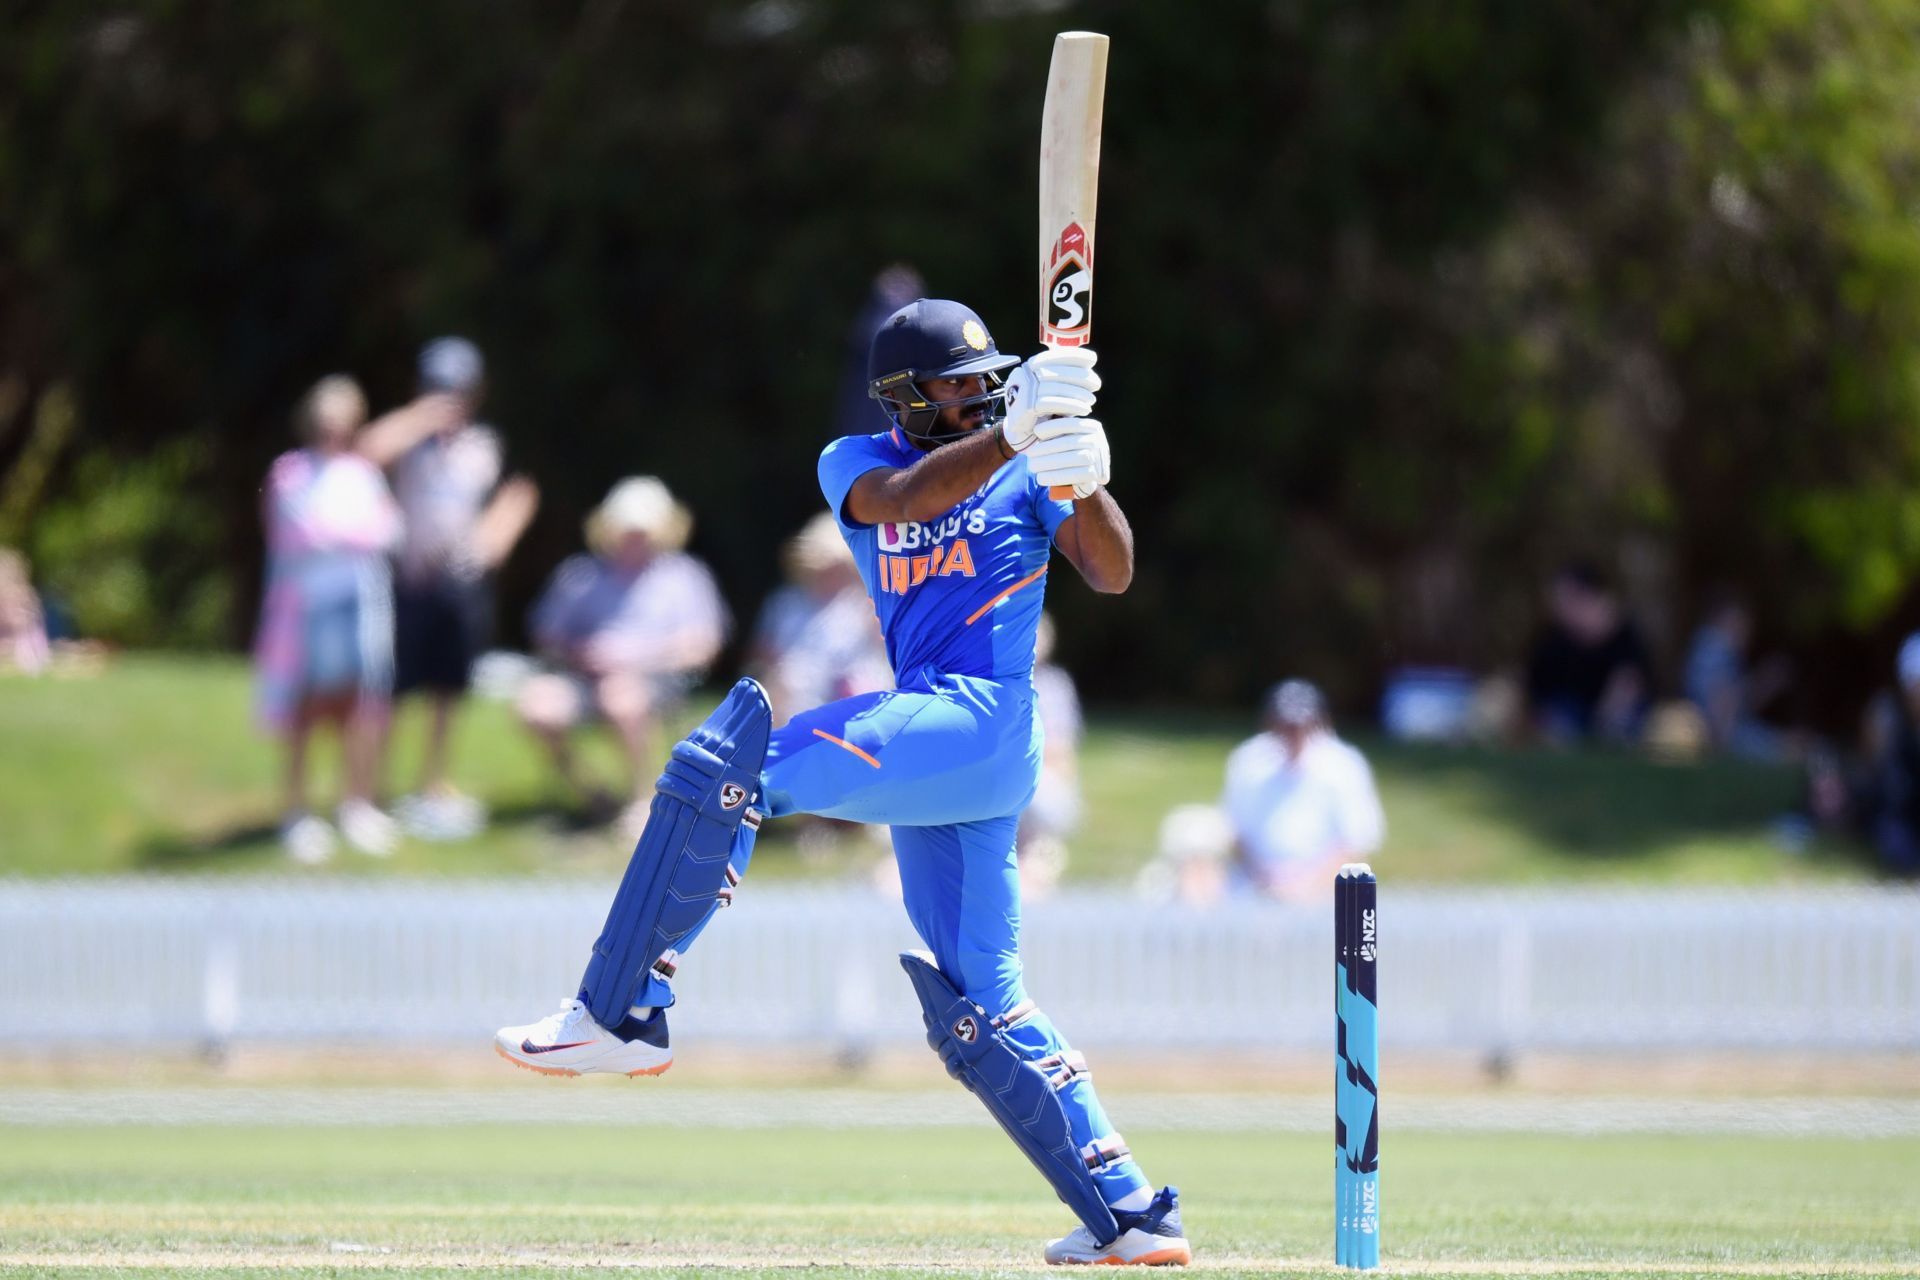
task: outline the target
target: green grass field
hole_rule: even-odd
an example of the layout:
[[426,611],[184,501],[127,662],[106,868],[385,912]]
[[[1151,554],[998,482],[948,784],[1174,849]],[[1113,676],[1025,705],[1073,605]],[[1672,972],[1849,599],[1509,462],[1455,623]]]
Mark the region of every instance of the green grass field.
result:
[[[288,868],[274,841],[279,751],[250,726],[247,670],[238,660],[132,655],[92,679],[0,679],[0,874],[87,874],[133,871],[277,871]],[[1374,862],[1397,881],[1531,881],[1566,878],[1623,878],[1741,883],[1866,874],[1863,858],[1829,846],[1795,857],[1775,847],[1767,828],[1795,799],[1793,772],[1729,762],[1668,766],[1625,754],[1521,752],[1410,747],[1362,740],[1374,759],[1390,824],[1389,844]],[[1216,797],[1226,752],[1252,729],[1251,717],[1096,713],[1082,755],[1088,822],[1074,841],[1069,876],[1083,880],[1124,880],[1151,856],[1160,817],[1173,805]],[[476,874],[611,871],[624,863],[626,846],[603,831],[582,831],[566,822],[543,764],[501,705],[481,701],[464,721],[457,746],[457,776],[495,809],[496,823],[484,836],[456,846],[411,845],[385,864],[345,855],[315,874]],[[755,875],[848,875],[880,854],[857,838],[805,853],[776,823],[755,860]],[[417,721],[405,719],[397,746],[395,779],[404,785],[417,759]],[[613,776],[611,750],[601,743],[600,765]]]
[[[999,1134],[981,1127],[914,1131],[536,1128],[0,1128],[0,1275],[288,1277],[377,1273],[437,1276],[541,1275],[593,1266],[704,1274],[880,1277],[1035,1272],[1040,1244],[1072,1221]],[[1920,1155],[1910,1140],[1389,1135],[1382,1177],[1384,1259],[1390,1275],[1912,1275],[1920,1264]],[[1331,1258],[1331,1179],[1325,1140],[1300,1134],[1188,1134],[1142,1130],[1128,1135],[1152,1174],[1180,1185],[1197,1267],[1219,1276],[1284,1271],[1336,1275]]]

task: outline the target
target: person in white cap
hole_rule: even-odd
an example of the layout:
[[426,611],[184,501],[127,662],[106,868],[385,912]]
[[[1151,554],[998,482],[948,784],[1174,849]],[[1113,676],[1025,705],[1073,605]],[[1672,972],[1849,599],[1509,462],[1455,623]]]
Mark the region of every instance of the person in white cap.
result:
[[476,833],[486,821],[481,804],[452,785],[448,769],[449,742],[456,712],[470,687],[473,663],[490,641],[494,608],[491,575],[504,562],[538,510],[538,489],[525,475],[502,481],[503,459],[499,433],[473,419],[485,392],[485,367],[477,346],[462,337],[442,337],[427,344],[418,356],[418,399],[369,427],[358,444],[360,453],[388,471],[405,520],[405,534],[395,557],[395,695],[425,694],[431,710],[418,788],[395,805],[402,827],[425,839],[459,839]]
[[1209,907],[1221,900],[1227,887],[1229,862],[1235,848],[1235,831],[1225,812],[1211,804],[1183,804],[1166,813],[1160,825],[1157,856],[1137,874],[1134,885],[1136,895],[1152,902],[1174,902],[1193,907]]
[[653,739],[660,719],[706,671],[725,642],[730,619],[709,569],[683,550],[692,529],[691,515],[658,478],[642,475],[621,480],[585,523],[589,553],[571,557],[556,570],[533,609],[530,626],[536,645],[552,669],[527,681],[517,706],[523,723],[544,743],[563,779],[592,809],[606,803],[605,793],[591,785],[580,772],[569,741],[574,728],[593,719],[604,720],[614,729],[630,767],[621,829],[645,823],[656,756]]
[[1309,681],[1292,678],[1275,687],[1266,698],[1266,730],[1240,745],[1229,757],[1222,803],[1235,832],[1235,884],[1290,901],[1326,895],[1340,864],[1372,854],[1384,839],[1384,818],[1365,757],[1334,734],[1323,694]]

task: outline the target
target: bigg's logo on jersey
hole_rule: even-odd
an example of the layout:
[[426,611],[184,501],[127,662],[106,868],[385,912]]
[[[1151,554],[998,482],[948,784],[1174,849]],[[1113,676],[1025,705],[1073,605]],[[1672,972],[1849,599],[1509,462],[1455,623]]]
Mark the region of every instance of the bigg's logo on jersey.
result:
[[981,507],[958,510],[939,521],[920,523],[887,523],[876,526],[878,593],[904,595],[930,578],[953,576],[976,577],[977,570],[969,536],[981,536],[987,529],[987,515]]

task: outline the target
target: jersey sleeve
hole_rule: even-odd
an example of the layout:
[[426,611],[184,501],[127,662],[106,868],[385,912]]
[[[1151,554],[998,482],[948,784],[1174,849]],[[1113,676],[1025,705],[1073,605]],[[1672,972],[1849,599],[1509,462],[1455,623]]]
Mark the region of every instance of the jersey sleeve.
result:
[[822,493],[840,525],[848,529],[865,527],[852,519],[845,508],[846,500],[855,482],[868,471],[897,465],[885,455],[872,437],[848,436],[833,440],[821,454],[818,465],[818,478]]

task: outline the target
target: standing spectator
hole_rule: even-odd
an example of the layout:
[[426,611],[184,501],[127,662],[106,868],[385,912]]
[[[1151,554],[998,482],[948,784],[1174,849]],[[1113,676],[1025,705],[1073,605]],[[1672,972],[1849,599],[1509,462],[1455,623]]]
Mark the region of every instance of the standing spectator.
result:
[[1611,741],[1629,741],[1636,736],[1649,704],[1653,684],[1651,663],[1638,629],[1625,615],[1597,568],[1581,561],[1564,565],[1549,582],[1548,621],[1535,640],[1528,665],[1527,694],[1529,712],[1536,732],[1549,742],[1562,743],[1593,737]]
[[1365,757],[1334,734],[1322,693],[1307,680],[1291,679],[1277,686],[1267,697],[1265,730],[1237,747],[1228,759],[1222,803],[1235,834],[1235,882],[1281,899],[1302,900],[1326,895],[1339,865],[1377,851],[1384,837],[1384,818]]
[[1905,639],[1897,658],[1898,689],[1895,695],[1878,699],[1870,711],[1867,728],[1867,773],[1859,804],[1862,827],[1877,851],[1884,870],[1902,876],[1920,875],[1920,632]]
[[868,357],[873,337],[884,322],[900,308],[925,295],[925,284],[915,267],[898,262],[879,271],[849,330],[842,358],[842,372],[836,397],[834,426],[836,435],[879,433],[890,429],[893,424],[869,391]]
[[9,548],[0,547],[0,673],[10,669],[29,675],[39,674],[49,663],[50,651],[43,610],[38,596],[32,586],[28,563],[24,555]]
[[1043,614],[1038,624],[1033,679],[1038,714],[1044,738],[1044,751],[1035,795],[1023,813],[1015,838],[1023,896],[1036,897],[1052,892],[1069,861],[1065,840],[1079,825],[1083,808],[1078,776],[1078,750],[1083,732],[1082,709],[1071,674],[1051,661],[1057,635],[1050,615]]
[[659,479],[646,475],[621,480],[586,523],[587,554],[570,557],[555,572],[533,610],[531,625],[536,644],[553,669],[527,681],[517,706],[523,722],[547,746],[563,779],[594,808],[606,807],[609,797],[583,780],[568,741],[574,728],[592,719],[605,719],[615,730],[630,769],[621,828],[636,833],[645,822],[655,770],[654,732],[660,721],[704,673],[725,640],[729,617],[708,568],[682,550],[691,530],[691,517]]
[[851,554],[830,513],[820,512],[787,543],[783,557],[788,584],[774,591],[761,608],[749,654],[747,668],[764,682],[776,715],[891,686],[892,676],[874,609]]
[[265,483],[262,506],[267,540],[267,579],[257,644],[259,708],[263,722],[284,740],[287,752],[282,842],[293,859],[310,864],[326,860],[335,840],[326,822],[309,811],[306,780],[307,744],[316,724],[334,723],[341,737],[345,768],[338,818],[341,836],[363,853],[389,855],[398,840],[393,821],[373,805],[374,767],[389,705],[392,673],[391,579],[386,554],[400,535],[399,513],[380,471],[353,451],[354,436],[366,420],[366,400],[352,378],[336,375],[322,380],[302,399],[294,418],[302,447],[276,458]]
[[453,786],[448,775],[449,742],[457,709],[470,685],[472,663],[488,644],[494,613],[490,576],[507,557],[537,511],[538,492],[531,480],[518,475],[501,484],[502,448],[497,431],[473,420],[485,391],[484,365],[478,348],[463,338],[445,337],[425,345],[418,360],[419,400],[369,427],[359,447],[364,456],[390,471],[407,530],[397,556],[396,608],[397,694],[425,693],[430,705],[426,744],[417,790],[400,801],[396,810],[408,831],[427,839],[457,839],[476,833],[486,821],[482,805]]
[[1785,663],[1777,659],[1750,665],[1748,659],[1752,628],[1751,617],[1743,601],[1727,592],[1716,596],[1691,642],[1684,675],[1684,692],[1703,717],[1709,743],[1717,749],[1759,760],[1779,759],[1783,749],[1782,734],[1759,721],[1757,710],[1782,690],[1788,678]]

